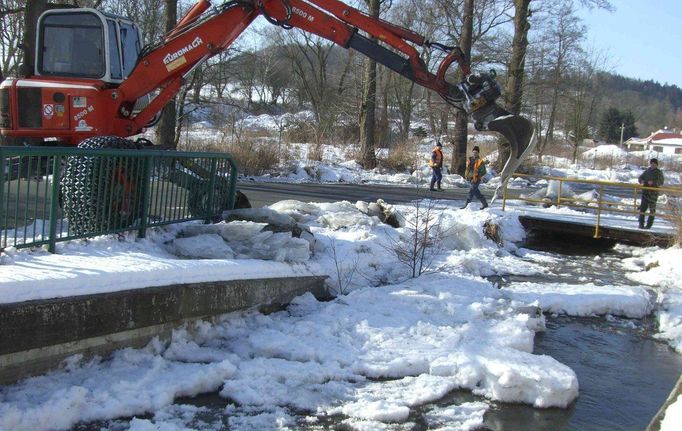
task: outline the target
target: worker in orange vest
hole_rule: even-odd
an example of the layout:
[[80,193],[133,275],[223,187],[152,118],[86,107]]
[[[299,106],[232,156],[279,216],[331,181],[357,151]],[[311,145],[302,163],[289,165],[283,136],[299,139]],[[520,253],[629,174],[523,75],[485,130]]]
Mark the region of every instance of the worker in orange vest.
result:
[[470,182],[470,188],[469,195],[462,209],[466,208],[468,204],[472,201],[473,197],[476,197],[482,204],[481,210],[487,208],[488,204],[485,198],[482,194],[479,189],[480,184],[483,177],[486,173],[485,161],[479,157],[480,151],[478,146],[474,146],[472,150],[472,156],[467,160],[465,174],[465,179]]
[[[430,184],[430,191],[444,191],[441,187],[442,176],[443,156],[442,149],[442,145],[440,141],[438,141],[431,154],[431,158],[429,161],[429,165],[432,169],[432,176]],[[437,189],[434,188],[434,185],[437,185]]]

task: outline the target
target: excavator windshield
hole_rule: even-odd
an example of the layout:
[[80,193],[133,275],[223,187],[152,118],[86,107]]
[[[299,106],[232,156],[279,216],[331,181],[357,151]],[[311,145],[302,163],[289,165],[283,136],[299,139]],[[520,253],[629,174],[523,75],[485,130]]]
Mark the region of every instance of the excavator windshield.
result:
[[79,13],[57,14],[46,15],[42,21],[41,32],[41,47],[38,51],[38,72],[42,75],[52,75],[69,76],[100,79],[104,77],[106,70],[104,47],[104,34],[101,20],[94,14],[86,12]]
[[51,11],[43,15],[39,24],[38,49],[36,62],[37,66],[36,75],[45,75],[97,79],[113,83],[120,82],[130,74],[136,63],[140,48],[140,38],[138,28],[129,20],[92,9],[71,9]]

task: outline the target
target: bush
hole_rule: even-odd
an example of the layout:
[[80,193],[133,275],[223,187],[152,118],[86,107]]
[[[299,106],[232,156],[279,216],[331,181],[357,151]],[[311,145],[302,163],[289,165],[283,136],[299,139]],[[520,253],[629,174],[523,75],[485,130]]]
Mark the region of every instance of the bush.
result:
[[393,146],[389,151],[387,157],[377,159],[379,167],[398,172],[411,171],[414,169],[417,162],[417,152],[418,144],[408,140]]
[[284,134],[284,139],[289,142],[313,142],[315,139],[314,129],[307,123],[303,121],[298,121],[296,122],[292,122],[286,130]]
[[280,156],[275,145],[266,144],[249,141],[228,146],[228,152],[232,155],[236,162],[240,173],[244,175],[261,175],[273,171],[279,163]]
[[428,134],[427,130],[422,126],[418,126],[418,127],[411,129],[411,132],[414,137],[421,138],[425,138],[429,135]]
[[179,150],[184,151],[200,151],[230,153],[236,162],[238,167],[238,173],[245,175],[262,175],[274,171],[281,160],[288,160],[289,156],[285,149],[281,153],[277,151],[277,144],[250,139],[243,141],[231,144],[220,143],[216,142],[194,142],[190,144],[180,145]]

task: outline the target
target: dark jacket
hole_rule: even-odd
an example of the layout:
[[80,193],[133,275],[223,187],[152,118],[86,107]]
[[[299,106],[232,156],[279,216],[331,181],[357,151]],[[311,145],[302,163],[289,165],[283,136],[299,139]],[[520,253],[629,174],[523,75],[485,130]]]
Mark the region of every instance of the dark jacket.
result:
[[[640,175],[639,179],[639,183],[646,187],[659,187],[663,185],[664,181],[664,176],[662,172],[659,168],[655,168],[649,167]],[[643,190],[642,193],[645,196],[652,197],[658,197],[658,192],[654,190]]]

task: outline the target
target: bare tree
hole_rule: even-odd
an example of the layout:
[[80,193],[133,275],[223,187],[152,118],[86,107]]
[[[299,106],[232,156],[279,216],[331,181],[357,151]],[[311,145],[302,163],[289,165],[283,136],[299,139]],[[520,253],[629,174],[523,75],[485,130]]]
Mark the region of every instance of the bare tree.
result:
[[[452,165],[455,172],[463,176],[466,168],[466,157],[468,130],[467,132],[469,115],[463,110],[458,110],[456,114],[455,129],[453,137],[453,147]],[[463,25],[459,45],[462,52],[467,60],[471,58],[472,47],[474,2],[473,0],[464,0],[463,11]]]
[[509,62],[505,95],[505,101],[506,109],[516,116],[521,113],[526,52],[528,44],[528,33],[530,29],[529,19],[531,12],[529,6],[531,0],[514,0],[515,15],[514,16],[514,28],[511,57]]
[[572,157],[574,164],[577,160],[578,151],[581,144],[590,134],[589,128],[596,123],[596,110],[601,94],[601,87],[597,81],[597,73],[604,61],[604,54],[594,51],[589,53],[578,66],[577,71],[572,76],[571,89],[567,95],[567,109],[565,125],[573,147],[573,153]]
[[330,247],[335,268],[336,274],[336,280],[337,287],[335,292],[339,295],[344,295],[350,292],[350,288],[354,276],[358,273],[358,269],[360,260],[360,255],[356,252],[352,257],[348,255],[342,256],[338,255],[336,240],[332,237],[330,240]]
[[[162,111],[160,120],[157,126],[156,133],[157,139],[161,145],[168,145],[175,149],[176,141],[176,125],[177,117],[176,100],[175,98],[166,104]],[[177,13],[178,5],[177,0],[164,0],[164,25],[166,33],[170,32],[175,26],[177,22]]]
[[580,43],[585,32],[582,26],[571,1],[564,0],[560,3],[557,8],[550,11],[550,16],[552,20],[552,24],[547,35],[551,49],[549,53],[551,68],[549,81],[550,85],[551,97],[549,108],[549,115],[546,132],[539,142],[538,149],[540,156],[544,153],[549,143],[553,142],[559,106],[559,99],[563,86],[562,79],[565,75],[573,60],[582,49]]
[[435,271],[435,259],[442,251],[445,232],[441,223],[442,211],[437,208],[438,200],[425,199],[416,201],[413,206],[411,214],[405,218],[404,225],[399,231],[397,236],[390,236],[386,243],[380,245],[395,257],[400,265],[406,266],[412,279],[425,273]]
[[[459,0],[455,1],[445,0],[429,0],[433,5],[434,14],[432,19],[441,24],[435,27],[433,39],[441,39],[446,42],[456,42],[466,54],[472,66],[482,63],[490,64],[499,63],[500,51],[505,52],[496,43],[502,30],[510,20],[509,12],[512,7],[511,0],[495,0],[479,1]],[[452,165],[456,173],[464,174],[466,159],[467,131],[468,116],[463,112],[457,114],[455,125],[457,129],[452,137],[453,143]],[[440,112],[439,134],[447,133],[447,114],[450,107],[434,105]],[[454,82],[462,78],[458,75],[450,78]]]
[[104,10],[119,15],[124,16],[135,22],[140,29],[145,44],[149,44],[161,38],[165,31],[164,16],[164,0],[107,0],[102,3]]
[[[376,131],[376,105],[377,83],[377,62],[373,59],[369,58],[365,60],[364,77],[363,81],[364,87],[363,98],[361,107],[359,120],[360,132],[360,162],[367,170],[376,167],[375,143]],[[379,18],[382,0],[364,0],[368,8],[368,14],[373,17]],[[375,37],[370,38],[376,41]]]
[[[399,127],[401,141],[406,141],[409,137],[411,126],[412,117],[417,107],[424,100],[424,96],[428,93],[423,89],[416,86],[414,82],[392,72],[390,72],[388,78],[388,86],[391,91],[389,95],[392,103],[397,109],[397,123]],[[391,21],[396,23],[406,28],[409,28],[427,37],[433,34],[433,29],[431,24],[422,19],[425,12],[422,8],[412,2],[407,2],[397,5],[391,11]],[[422,58],[427,64],[430,62],[431,52],[426,51],[422,53]],[[434,128],[436,127],[434,119]]]
[[397,76],[393,75],[389,79],[389,81],[393,90],[393,99],[396,105],[398,112],[398,123],[400,131],[400,137],[402,141],[406,141],[408,139],[411,126],[411,120],[414,109],[417,102],[414,97],[415,83]]
[[5,0],[0,3],[0,75],[15,74],[18,66],[21,62],[23,57],[23,53],[20,48],[21,40],[24,30],[25,21],[22,14],[24,12],[25,0]]
[[24,32],[22,46],[24,52],[23,59],[23,64],[19,74],[21,76],[29,76],[33,74],[35,67],[34,61],[36,48],[35,45],[37,30],[37,24],[39,16],[47,9],[47,0],[35,0],[27,3],[24,14]]
[[330,131],[338,116],[338,108],[337,104],[340,93],[344,91],[343,87],[335,85],[333,78],[328,68],[329,60],[334,48],[334,44],[305,32],[299,31],[289,31],[284,33],[286,50],[300,92],[310,103],[315,120],[313,125],[317,157],[321,155],[319,151],[321,144]]

